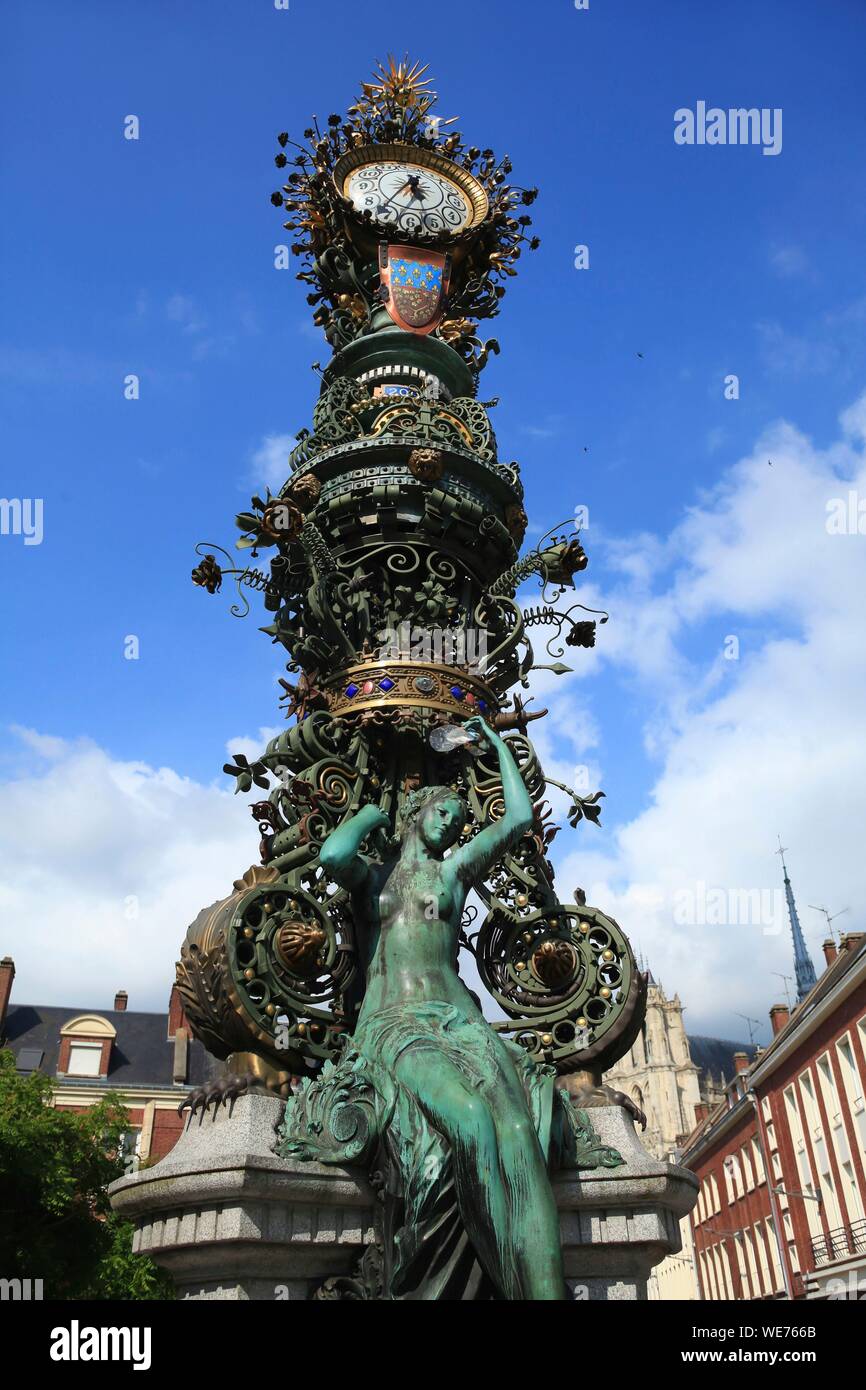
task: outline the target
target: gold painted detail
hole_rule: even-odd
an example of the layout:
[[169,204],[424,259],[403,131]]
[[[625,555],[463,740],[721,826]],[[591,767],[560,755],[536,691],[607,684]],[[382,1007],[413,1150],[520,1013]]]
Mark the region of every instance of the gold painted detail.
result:
[[[495,710],[498,704],[495,694],[477,675],[457,667],[407,661],[391,660],[384,662],[374,661],[355,665],[337,673],[323,690],[332,714],[344,717],[361,710],[401,707],[424,707],[466,717],[479,711],[479,700],[485,702],[487,714]],[[346,694],[353,687],[357,687],[357,694]],[[455,687],[461,691],[460,697],[452,693]],[[393,683],[383,690],[382,681]]]
[[323,927],[317,923],[300,920],[285,922],[278,930],[275,941],[276,952],[287,968],[295,974],[303,976],[314,972],[319,968],[322,949],[328,938]]
[[[438,152],[415,145],[396,143],[360,145],[344,154],[334,166],[333,179],[337,191],[347,202],[351,202],[347,189],[348,180],[354,171],[363,166],[395,162],[428,169],[452,183],[464,194],[471,208],[470,220],[459,232],[464,234],[470,228],[476,227],[486,219],[489,208],[488,197],[481,183],[469,172]],[[445,241],[452,239],[445,231],[438,239]]]

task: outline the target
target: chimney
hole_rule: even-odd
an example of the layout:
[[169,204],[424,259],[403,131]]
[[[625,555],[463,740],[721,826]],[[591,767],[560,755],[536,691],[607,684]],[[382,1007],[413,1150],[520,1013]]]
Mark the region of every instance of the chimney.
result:
[[777,1004],[771,1007],[769,1014],[774,1037],[788,1024],[790,1016],[789,1009],[786,1005]]
[[704,1102],[700,1102],[694,1106],[694,1111],[695,1127],[705,1121],[709,1112],[709,1108],[708,1104]]
[[114,1003],[114,1011],[126,1011],[128,1003],[128,993],[124,990],[116,992]]
[[174,983],[171,990],[168,1011],[168,1031],[167,1035],[169,1040],[175,1038],[178,1029],[185,1028],[188,1034],[192,1032],[185,1014],[182,999],[178,985]]
[[739,1074],[748,1070],[750,1064],[748,1054],[743,1051],[738,1051],[733,1054],[733,1060],[736,1073]]
[[5,1027],[7,1011],[15,973],[15,967],[13,959],[6,955],[0,962],[0,1038],[5,1037]]
[[864,939],[864,933],[859,932],[857,933],[847,933],[840,937],[840,949],[849,952],[855,952],[860,946]]
[[173,1081],[177,1084],[187,1081],[189,1049],[189,1036],[185,1028],[179,1027],[176,1031],[174,1036]]
[[822,947],[827,967],[833,964],[837,957],[837,950],[836,945],[832,938],[828,938],[822,943]]

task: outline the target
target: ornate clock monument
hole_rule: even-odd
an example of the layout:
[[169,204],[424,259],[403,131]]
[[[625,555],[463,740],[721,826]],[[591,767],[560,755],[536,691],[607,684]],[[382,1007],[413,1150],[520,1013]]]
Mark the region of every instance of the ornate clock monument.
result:
[[[537,194],[512,182],[510,161],[469,145],[431,110],[436,99],[422,68],[389,60],[349,110],[305,131],[303,147],[281,134],[276,162],[286,181],[271,201],[283,211],[315,318],[332,349],[309,428],[299,432],[279,494],[258,496],[237,519],[244,565],[213,544],[201,545],[193,579],[214,594],[231,578],[246,613],[251,589],[267,611],[264,632],[287,653],[286,728],[252,764],[240,755],[225,768],[252,803],[260,835],[260,862],[236,879],[231,895],[201,912],[182,947],[177,977],[191,1027],[227,1068],[224,1081],[187,1099],[194,1114],[225,1112],[246,1089],[288,1098],[277,1151],[292,1162],[350,1166],[376,1176],[382,1212],[378,1235],[354,1281],[332,1281],[319,1296],[398,1298],[563,1298],[565,1290],[549,1174],[559,1169],[616,1169],[624,1158],[594,1131],[595,1107],[627,1103],[601,1086],[601,1074],[629,1048],[642,1022],[646,987],[621,928],[582,897],[560,901],[549,860],[545,775],[529,738],[530,712],[517,693],[535,664],[529,630],[543,624],[551,657],[594,644],[595,624],[578,602],[561,603],[588,559],[570,522],[521,555],[526,518],[519,464],[501,459],[491,419],[496,400],[479,400],[479,377],[497,342],[479,338],[479,321],[493,316],[524,252],[536,247],[527,210]],[[470,956],[498,1017],[488,1024],[457,969]],[[598,797],[571,793],[570,826],[599,817]],[[514,594],[532,575],[541,586],[540,604],[524,609]]]

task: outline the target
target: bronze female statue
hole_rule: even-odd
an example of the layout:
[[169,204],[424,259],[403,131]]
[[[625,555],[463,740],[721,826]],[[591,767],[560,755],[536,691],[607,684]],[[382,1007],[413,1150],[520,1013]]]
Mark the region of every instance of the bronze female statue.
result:
[[[478,715],[464,725],[497,753],[504,798],[504,815],[455,849],[468,815],[464,801],[448,786],[427,787],[409,794],[398,822],[397,850],[378,862],[361,854],[362,843],[390,822],[380,809],[368,805],[333,832],[321,848],[320,863],[327,874],[351,893],[355,920],[366,965],[366,993],[343,1059],[290,1105],[283,1152],[335,1161],[357,1150],[327,1153],[323,1144],[321,1117],[332,1101],[338,1110],[364,1088],[374,1097],[375,1131],[386,1156],[385,1297],[563,1300],[570,1298],[563,1276],[558,1217],[547,1169],[556,1117],[552,1069],[537,1064],[490,1027],[457,971],[458,939],[466,895],[532,826],[533,805],[507,745]],[[346,1135],[345,1116],[332,1127]]]

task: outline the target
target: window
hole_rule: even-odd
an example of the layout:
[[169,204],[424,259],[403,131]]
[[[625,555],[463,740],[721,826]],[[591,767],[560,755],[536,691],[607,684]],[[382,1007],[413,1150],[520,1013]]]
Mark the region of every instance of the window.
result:
[[813,1153],[818,1173],[820,1188],[820,1194],[826,1207],[827,1219],[832,1229],[842,1225],[841,1210],[833,1179],[829,1152],[810,1072],[804,1072],[798,1080],[807,1122],[811,1132]]
[[851,1040],[847,1034],[837,1041],[836,1046],[848,1105],[854,1121],[862,1154],[866,1155],[866,1106],[863,1094],[863,1081],[858,1070]]
[[102,1051],[102,1043],[73,1042],[70,1046],[67,1074],[71,1076],[79,1076],[96,1077],[100,1075]]
[[723,1166],[729,1202],[739,1199],[744,1195],[743,1181],[739,1160],[735,1154],[730,1154],[725,1158]]
[[791,1268],[795,1274],[800,1273],[801,1269],[797,1247],[790,1212],[786,1211],[783,1214],[783,1220],[785,1237]]
[[823,1131],[821,1120],[815,1098],[811,1075],[808,1071],[800,1075],[799,1084],[807,1126],[813,1140],[818,1140],[822,1137]]
[[753,1296],[746,1267],[744,1252],[744,1238],[742,1232],[738,1232],[735,1238],[735,1246],[737,1258],[737,1262],[740,1279],[741,1295],[742,1299],[749,1299]]
[[39,1069],[44,1055],[42,1049],[30,1048],[22,1048],[18,1054],[16,1060],[16,1070],[23,1073],[27,1073],[35,1071]]
[[753,1138],[751,1142],[753,1162],[757,1185],[763,1184],[766,1180],[766,1173],[760,1146],[759,1142],[757,1138]]
[[137,1170],[141,1144],[142,1133],[141,1128],[133,1128],[124,1132],[120,1141],[120,1155],[123,1159],[126,1172]]
[[773,1291],[773,1287],[770,1274],[768,1246],[767,1238],[760,1222],[756,1222],[754,1228],[756,1245],[763,1287],[765,1294],[769,1294]]
[[747,1191],[752,1191],[755,1186],[755,1181],[750,1154],[750,1145],[746,1145],[741,1151],[742,1163],[742,1168],[745,1175],[745,1183]]
[[[808,1198],[816,1196],[805,1138],[794,1086],[790,1085],[784,1090],[784,1096],[791,1138],[797,1159],[801,1188],[807,1195],[803,1202],[810,1234],[813,1239],[823,1236],[823,1229],[818,1211],[818,1204]],[[783,1207],[788,1202],[783,1200]]]
[[747,1229],[744,1233],[752,1293],[753,1298],[759,1298],[761,1295],[761,1288],[755,1256],[755,1253],[751,1231]]
[[854,1170],[842,1111],[844,1103],[837,1085],[829,1051],[817,1059],[817,1071],[830,1131],[831,1138],[840,1174],[840,1184],[845,1200],[849,1220],[861,1220],[864,1215],[863,1202]]
[[[68,1058],[58,1069],[69,1076],[94,1077],[104,1076],[108,1069],[107,1065],[116,1036],[116,1029],[107,1019],[95,1014],[82,1014],[68,1020],[60,1030],[61,1046],[60,1059]],[[106,1066],[101,1065],[103,1054],[106,1059]]]

